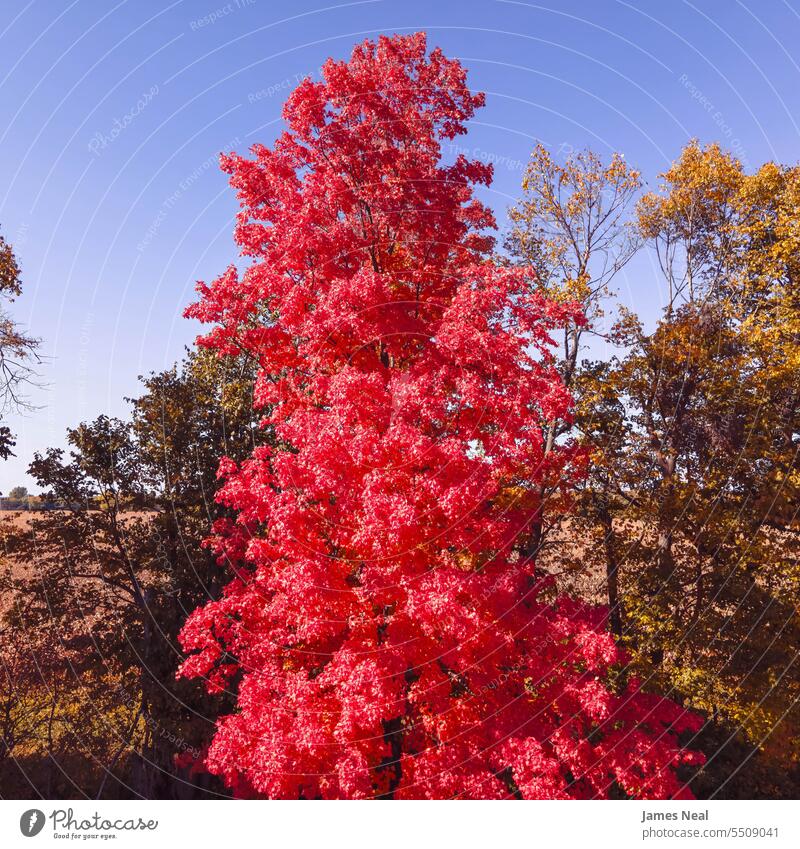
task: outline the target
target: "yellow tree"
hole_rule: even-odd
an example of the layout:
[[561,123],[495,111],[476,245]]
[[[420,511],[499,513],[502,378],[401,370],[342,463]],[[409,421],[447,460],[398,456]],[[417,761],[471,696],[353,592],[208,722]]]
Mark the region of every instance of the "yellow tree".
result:
[[[798,526],[800,419],[798,400],[800,170],[769,163],[751,176],[721,147],[690,142],[663,178],[659,190],[643,196],[635,208],[635,237],[627,220],[640,178],[617,156],[606,171],[595,154],[582,154],[559,167],[543,149],[535,151],[525,182],[525,197],[512,211],[511,251],[537,263],[542,272],[535,284],[554,296],[581,300],[588,317],[587,327],[565,328],[562,371],[575,397],[575,421],[552,423],[552,438],[576,434],[592,453],[589,475],[559,535],[573,545],[546,547],[542,561],[574,589],[595,599],[604,594],[610,608],[609,625],[632,649],[636,667],[650,687],[688,700],[713,718],[705,733],[712,756],[705,787],[727,792],[781,793],[800,730],[796,658],[800,637],[796,604],[800,534]],[[578,354],[590,333],[600,333],[611,277],[627,262],[639,239],[652,250],[665,282],[664,310],[654,329],[648,331],[634,314],[622,310],[609,337],[621,354],[589,363]],[[738,790],[732,777],[754,751]],[[545,528],[560,525],[553,501]],[[617,214],[603,217],[612,198]]]
[[[614,278],[629,262],[638,248],[639,237],[630,220],[633,205],[641,187],[640,173],[626,162],[621,154],[615,153],[606,161],[591,150],[574,152],[559,164],[542,144],[533,151],[523,179],[521,200],[508,211],[512,226],[507,246],[513,259],[538,270],[538,275],[530,284],[554,301],[577,301],[582,307],[586,322],[570,322],[562,331],[560,369],[564,382],[576,397],[577,413],[588,409],[582,388],[599,385],[582,377],[581,355],[592,338],[605,336],[604,320]],[[552,497],[557,490],[557,482],[543,482],[533,494],[533,516],[528,550],[531,556],[540,553],[549,532],[559,528],[563,516]],[[552,450],[559,438],[572,429],[572,421],[545,422],[546,453]]]
[[800,429],[797,262],[800,171],[768,163],[752,176],[716,145],[704,147],[693,141],[665,174],[661,191],[645,196],[639,207],[639,227],[659,257],[669,292],[662,319],[650,334],[631,316],[619,328],[628,352],[609,377],[627,413],[624,434],[625,475],[632,496],[621,546],[627,553],[620,572],[625,631],[642,670],[660,689],[672,689],[782,762],[790,761],[800,739],[799,687],[796,663],[800,629],[796,603],[800,530],[797,520]]

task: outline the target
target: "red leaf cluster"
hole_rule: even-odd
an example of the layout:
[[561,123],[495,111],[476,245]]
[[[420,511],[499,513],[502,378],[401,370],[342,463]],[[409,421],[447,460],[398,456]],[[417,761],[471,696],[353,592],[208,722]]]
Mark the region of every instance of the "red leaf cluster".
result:
[[468,91],[464,69],[416,34],[361,43],[348,62],[327,61],[321,82],[306,81],[292,94],[283,112],[288,126],[271,150],[257,145],[252,159],[230,156],[223,161],[242,202],[235,237],[252,264],[240,275],[233,267],[201,292],[188,314],[215,326],[202,342],[222,352],[246,350],[260,361],[256,398],[276,446],[259,448],[240,466],[223,459],[219,497],[238,517],[218,524],[211,543],[235,574],[221,597],[192,613],[183,631],[184,675],[205,676],[210,689],[237,688],[237,710],[219,722],[205,763],[240,795],[286,798],[602,797],[619,790],[639,798],[685,795],[675,767],[698,759],[678,744],[678,734],[697,727],[697,719],[672,703],[623,685],[613,692],[608,675],[624,658],[606,629],[606,612],[566,599],[544,602],[532,562],[519,551],[532,517],[531,493],[544,478],[568,489],[578,463],[569,445],[544,455],[542,423],[569,414],[570,399],[553,365],[549,331],[577,311],[533,296],[526,284],[531,272],[490,263],[492,215],[474,196],[475,185],[490,183],[491,167],[460,156],[446,165],[441,143],[461,133],[484,97]]

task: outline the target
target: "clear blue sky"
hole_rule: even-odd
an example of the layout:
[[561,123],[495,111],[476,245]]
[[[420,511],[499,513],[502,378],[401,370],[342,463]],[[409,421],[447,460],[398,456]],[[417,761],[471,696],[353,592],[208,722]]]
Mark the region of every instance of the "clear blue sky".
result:
[[[557,152],[588,145],[604,153],[619,149],[653,181],[691,136],[723,142],[753,168],[766,159],[796,162],[800,130],[800,4],[795,0],[673,0],[530,2],[396,0],[338,3],[249,0],[122,0],[24,0],[5,9],[0,24],[0,226],[15,247],[24,273],[24,294],[13,307],[15,317],[44,342],[43,388],[32,394],[39,411],[8,421],[18,434],[17,458],[0,465],[0,491],[28,481],[24,472],[35,450],[63,443],[64,428],[101,413],[125,414],[124,396],[137,392],[137,375],[172,364],[198,329],[180,316],[197,278],[211,278],[236,256],[230,235],[236,202],[215,162],[220,149],[246,150],[254,141],[270,143],[279,130],[281,102],[299,77],[315,73],[327,56],[346,57],[353,43],[374,34],[427,30],[430,40],[468,66],[471,86],[487,92],[487,104],[458,143],[474,155],[497,159],[495,186],[485,194],[503,223],[506,207],[517,194],[524,161],[538,140]],[[664,295],[646,259],[618,280],[621,297],[651,318]]]

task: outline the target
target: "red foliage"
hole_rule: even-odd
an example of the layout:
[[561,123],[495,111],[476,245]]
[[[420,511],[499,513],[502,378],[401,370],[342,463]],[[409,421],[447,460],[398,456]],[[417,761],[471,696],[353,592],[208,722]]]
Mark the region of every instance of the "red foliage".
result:
[[484,97],[468,92],[463,68],[415,35],[364,42],[347,62],[326,62],[323,82],[303,82],[283,110],[289,128],[270,149],[257,145],[253,161],[231,155],[223,160],[243,203],[235,238],[253,262],[241,276],[232,268],[207,287],[187,314],[216,325],[203,343],[224,352],[245,348],[258,358],[262,369],[256,393],[280,447],[257,449],[241,467],[223,459],[219,499],[237,511],[237,521],[217,524],[212,544],[236,572],[221,598],[192,613],[181,636],[188,653],[181,674],[206,677],[210,690],[238,686],[238,710],[220,721],[205,763],[242,797],[471,797],[582,798],[608,795],[614,785],[643,798],[685,794],[673,769],[698,757],[679,747],[676,736],[698,721],[671,702],[628,689],[614,695],[607,684],[609,669],[624,660],[605,626],[605,612],[567,599],[550,606],[541,599],[532,564],[518,551],[531,517],[529,491],[545,475],[568,486],[575,459],[567,446],[543,458],[541,421],[568,414],[570,399],[553,367],[548,331],[575,310],[529,294],[523,273],[487,262],[493,216],[472,194],[476,183],[490,183],[490,167],[461,157],[443,165],[440,142],[458,135]]

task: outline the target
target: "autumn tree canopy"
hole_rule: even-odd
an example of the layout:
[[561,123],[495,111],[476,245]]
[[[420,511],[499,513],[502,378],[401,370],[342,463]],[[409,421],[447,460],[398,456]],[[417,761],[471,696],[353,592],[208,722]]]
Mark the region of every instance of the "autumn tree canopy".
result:
[[555,302],[530,289],[531,269],[501,268],[490,262],[492,215],[474,196],[475,185],[490,183],[491,168],[461,156],[447,164],[441,143],[460,134],[484,98],[469,91],[463,68],[417,34],[360,43],[349,61],[327,61],[320,81],[304,80],[284,107],[288,128],[271,147],[254,146],[252,159],[231,155],[223,161],[242,202],[235,237],[250,265],[240,274],[233,266],[200,292],[188,315],[214,325],[202,342],[222,355],[245,351],[260,363],[255,397],[277,444],[258,448],[243,463],[222,459],[220,499],[237,517],[216,523],[212,544],[231,576],[221,598],[196,609],[183,629],[184,676],[204,676],[211,691],[233,690],[237,709],[219,722],[204,763],[240,795],[291,798],[481,798],[670,797],[687,793],[675,770],[699,758],[680,746],[679,734],[698,728],[698,720],[670,701],[643,692],[617,668],[625,658],[606,629],[606,612],[567,598],[549,601],[525,547],[532,515],[530,494],[546,479],[568,488],[577,457],[567,442],[544,450],[543,422],[568,418],[571,401],[552,356],[550,332],[582,320],[575,301]]
[[629,351],[609,378],[631,414],[624,432],[628,487],[637,489],[630,512],[656,533],[633,548],[627,584],[627,615],[641,653],[657,660],[651,674],[660,687],[673,686],[711,716],[720,716],[786,765],[795,760],[800,732],[800,687],[795,668],[800,627],[796,603],[800,533],[797,509],[800,466],[800,399],[797,350],[800,339],[800,295],[798,284],[800,169],[767,163],[752,174],[718,146],[690,142],[663,178],[662,186],[642,199],[638,217],[642,233],[659,255],[669,295],[661,320],[651,334],[630,317],[621,330]]
[[212,554],[201,546],[211,522],[229,512],[214,500],[219,454],[242,458],[270,436],[259,429],[252,405],[253,366],[245,357],[218,359],[210,351],[191,351],[180,365],[143,378],[143,393],[131,400],[132,416],[128,421],[101,416],[67,431],[68,449],[52,449],[36,455],[28,471],[42,490],[43,509],[19,523],[11,516],[0,524],[6,560],[0,574],[1,611],[0,688],[0,795],[103,796],[185,797],[223,788],[208,775],[189,774],[183,765],[202,747],[224,702],[206,695],[198,683],[174,680],[181,656],[176,636],[187,614],[203,600],[218,595],[224,578]]
[[[656,691],[671,694],[710,717],[701,741],[713,760],[693,785],[702,793],[791,795],[797,776],[798,683],[795,669],[800,622],[794,602],[798,578],[798,473],[800,434],[800,396],[798,392],[798,193],[800,170],[768,162],[752,174],[719,146],[691,141],[661,177],[661,184],[624,210],[601,253],[593,281],[634,243],[651,251],[665,293],[663,311],[651,328],[631,310],[621,308],[607,338],[611,355],[594,361],[580,358],[570,377],[575,402],[572,421],[560,425],[590,452],[589,472],[579,483],[568,516],[550,506],[545,516],[548,533],[543,570],[584,598],[607,598],[612,629],[632,655],[632,666]],[[576,191],[587,163],[601,163],[591,172],[606,181],[605,198],[625,200],[625,193],[606,180],[618,156],[605,165],[589,152],[555,166],[546,152],[536,150],[526,176],[523,200],[514,210],[514,255],[558,256],[559,244],[581,246],[571,221],[598,208],[591,191]],[[542,284],[558,289],[570,285],[572,270],[552,267]],[[590,327],[599,310],[614,311],[614,302],[603,294],[594,311],[586,310]],[[581,551],[565,539],[586,541]]]

